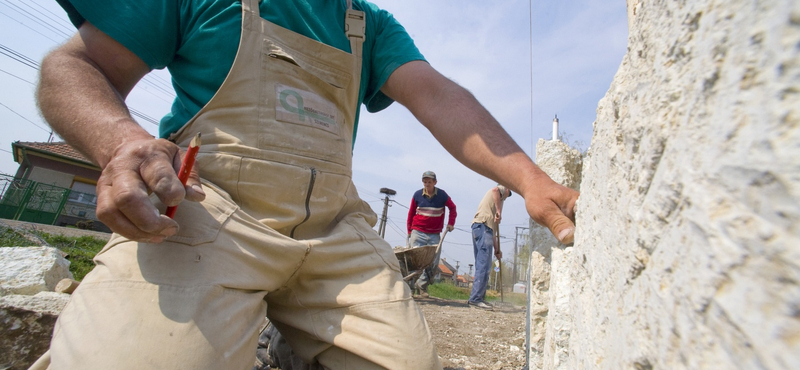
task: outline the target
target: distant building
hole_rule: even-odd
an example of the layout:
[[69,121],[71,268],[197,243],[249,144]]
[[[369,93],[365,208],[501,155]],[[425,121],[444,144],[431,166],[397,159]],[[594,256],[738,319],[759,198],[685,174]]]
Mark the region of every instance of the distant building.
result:
[[13,178],[2,177],[0,187],[2,194],[0,201],[0,218],[4,218],[64,226],[71,225],[101,231],[111,232],[96,219],[95,211],[96,205],[96,185],[102,170],[76,150],[64,142],[16,142],[12,143],[12,152],[15,162],[19,163],[19,167]]
[[444,281],[448,282],[453,283],[454,279],[454,273],[456,270],[453,266],[448,263],[445,258],[441,258],[439,263],[437,271],[438,272],[435,277],[435,281]]
[[95,187],[101,172],[100,168],[65,142],[17,142],[12,143],[12,150],[14,161],[20,164],[14,177],[18,179],[29,180],[76,190],[85,193],[95,193]]
[[456,285],[460,287],[471,288],[472,283],[474,279],[473,277],[467,274],[463,274],[456,277]]

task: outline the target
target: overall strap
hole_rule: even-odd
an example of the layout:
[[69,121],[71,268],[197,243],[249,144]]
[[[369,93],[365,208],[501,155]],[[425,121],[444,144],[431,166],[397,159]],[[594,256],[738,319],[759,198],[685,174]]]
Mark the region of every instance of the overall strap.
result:
[[260,0],[240,0],[242,3],[243,11],[257,14],[259,16],[260,12],[259,6]]
[[365,14],[363,11],[359,11],[352,9],[352,0],[347,0],[348,9],[347,7],[345,22],[345,32],[350,42],[351,52],[356,59],[358,69],[356,70],[360,73],[362,66],[362,47],[365,36]]

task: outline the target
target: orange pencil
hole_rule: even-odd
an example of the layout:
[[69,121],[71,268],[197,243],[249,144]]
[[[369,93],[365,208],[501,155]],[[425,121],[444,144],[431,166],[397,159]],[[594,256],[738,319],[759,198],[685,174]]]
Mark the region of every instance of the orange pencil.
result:
[[[182,162],[180,169],[178,173],[178,177],[182,184],[186,185],[188,179],[196,158],[201,142],[201,135],[199,132],[191,141]],[[168,217],[173,218],[177,208],[177,206],[169,206],[165,213]]]

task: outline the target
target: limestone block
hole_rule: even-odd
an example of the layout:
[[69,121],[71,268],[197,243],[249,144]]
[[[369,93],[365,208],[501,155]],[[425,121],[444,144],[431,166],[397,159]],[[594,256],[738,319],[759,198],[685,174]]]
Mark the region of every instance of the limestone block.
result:
[[567,270],[570,257],[573,247],[565,248],[552,248],[551,277],[549,297],[547,324],[545,342],[545,355],[542,369],[560,369],[567,370],[571,369],[568,362],[569,354],[569,340],[573,326],[570,305],[571,282],[569,273],[562,273]]
[[552,179],[556,182],[567,187],[577,190],[580,184],[580,180],[582,167],[582,156],[579,150],[570,147],[565,143],[558,140],[550,140],[541,139],[537,142],[536,161],[537,165]]
[[646,2],[629,0],[630,28],[628,52],[606,96],[600,102],[590,150],[584,163],[575,244],[568,267],[557,272],[571,275],[570,300],[573,326],[569,342],[569,369],[800,369],[800,158],[800,36],[800,2],[789,0],[658,0]]
[[64,278],[73,278],[69,268],[70,262],[64,258],[58,248],[46,247],[5,247],[0,249],[0,296],[13,294],[26,295],[33,295],[42,291],[53,291],[57,283]]
[[[568,347],[571,325],[569,306],[569,274],[562,274],[557,271],[568,267],[564,261],[565,255],[570,255],[547,228],[530,221],[529,238],[531,244],[529,309],[528,358],[528,369],[564,369],[567,365]],[[536,162],[541,169],[556,182],[576,190],[580,184],[582,161],[582,154],[561,141],[540,139],[537,144]]]
[[67,294],[51,292],[41,292],[35,295],[10,295],[0,297],[0,365],[9,366],[10,369],[26,369],[49,348],[54,325],[59,314],[71,297]]

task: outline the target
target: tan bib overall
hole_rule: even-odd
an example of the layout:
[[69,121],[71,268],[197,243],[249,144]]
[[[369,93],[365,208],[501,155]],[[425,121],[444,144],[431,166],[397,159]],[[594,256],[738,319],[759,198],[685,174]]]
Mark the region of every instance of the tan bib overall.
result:
[[351,179],[351,148],[360,76],[364,13],[348,9],[347,22],[352,55],[270,23],[259,16],[258,0],[243,0],[242,38],[233,67],[214,98],[172,138],[184,148],[196,133],[203,133],[197,164],[207,197],[202,203],[182,201],[175,217],[182,230],[162,244],[137,243],[115,235],[95,260],[98,266],[85,278],[58,320],[51,346],[51,369],[177,370],[181,369],[250,370],[254,363],[258,332],[266,314],[304,361],[333,369],[441,369],[429,329],[400,275],[399,265],[389,245],[372,229],[377,215],[359,198]]

